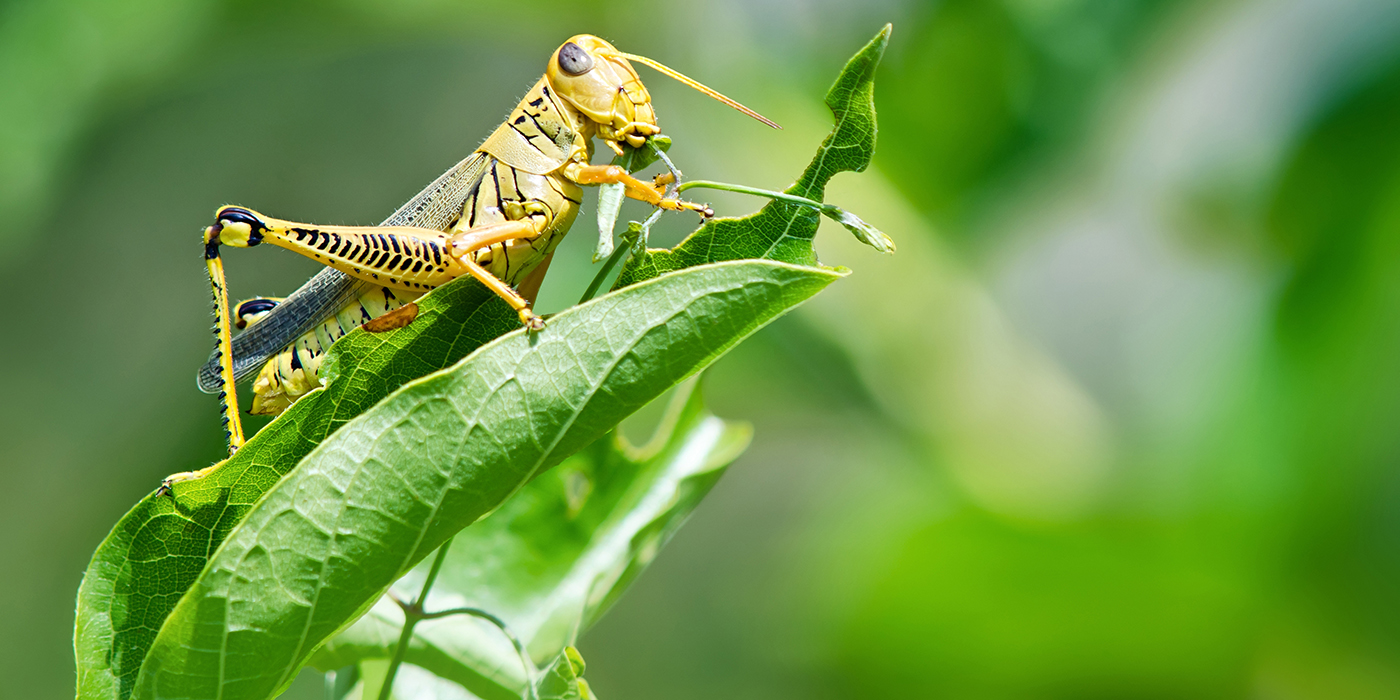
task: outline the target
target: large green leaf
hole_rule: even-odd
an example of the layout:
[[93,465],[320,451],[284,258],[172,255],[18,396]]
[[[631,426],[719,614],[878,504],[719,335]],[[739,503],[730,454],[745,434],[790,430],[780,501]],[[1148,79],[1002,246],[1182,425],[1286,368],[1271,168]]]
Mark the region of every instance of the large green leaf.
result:
[[[536,666],[548,663],[590,626],[649,562],[749,442],[748,425],[728,423],[706,412],[694,379],[678,389],[657,432],[644,448],[631,448],[614,432],[575,454],[545,476],[532,481],[489,518],[461,532],[453,540],[425,608],[430,611],[470,606],[490,612],[503,621],[524,645]],[[416,628],[405,660],[461,684],[483,700],[520,698],[526,685],[525,671],[514,647],[497,627],[478,618],[459,615],[421,622]],[[327,671],[394,654],[404,619],[401,609],[387,597],[313,657],[312,665]],[[428,568],[424,563],[393,586],[399,600],[414,600]]]
[[203,480],[177,485],[176,498],[149,495],[124,516],[95,552],[78,593],[75,639],[79,697],[124,699],[129,695],[142,661],[167,615],[203,569],[211,555],[246,514],[253,504],[320,441],[408,380],[442,368],[489,341],[520,326],[513,311],[481,285],[469,282],[452,284],[419,302],[420,316],[408,327],[386,334],[351,333],[335,344],[331,355],[344,376],[328,378],[326,389],[309,394],[248,441],[224,466]]
[[265,495],[226,540],[163,625],[137,679],[136,698],[267,698],[290,682],[313,651],[365,612],[387,587],[456,532],[493,511],[528,480],[611,430],[620,420],[719,357],[733,345],[841,276],[838,272],[766,261],[736,261],[687,269],[624,289],[560,314],[538,335],[517,331],[495,340],[453,367],[408,384],[328,438]]

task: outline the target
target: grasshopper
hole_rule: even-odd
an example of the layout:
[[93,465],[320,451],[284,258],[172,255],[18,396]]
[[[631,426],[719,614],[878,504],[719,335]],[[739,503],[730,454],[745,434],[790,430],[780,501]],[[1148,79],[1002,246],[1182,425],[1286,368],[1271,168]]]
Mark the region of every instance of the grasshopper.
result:
[[[511,305],[529,331],[540,331],[545,323],[531,309],[533,297],[554,250],[573,222],[582,200],[582,185],[622,185],[627,196],[663,209],[714,215],[708,207],[668,196],[662,181],[643,182],[616,165],[590,165],[595,137],[621,157],[625,147],[640,148],[660,132],[650,97],[630,61],[647,65],[777,129],[776,124],[723,95],[651,59],[622,52],[598,37],[578,34],[552,54],[545,73],[501,124],[476,151],[448,170],[377,227],[311,225],[272,218],[243,207],[223,206],[203,235],[205,257],[215,301],[217,347],[198,375],[201,390],[219,395],[230,455],[245,443],[234,384],[255,374],[253,413],[276,414],[320,384],[317,374],[323,355],[335,339],[364,324],[384,330],[410,322],[417,308],[411,302],[428,291],[462,275],[471,275]],[[264,243],[294,250],[328,266],[284,300],[257,298],[242,302],[231,314],[220,251],[221,246],[252,247]],[[165,483],[203,476],[203,470],[173,476]],[[233,338],[231,315],[244,332]]]

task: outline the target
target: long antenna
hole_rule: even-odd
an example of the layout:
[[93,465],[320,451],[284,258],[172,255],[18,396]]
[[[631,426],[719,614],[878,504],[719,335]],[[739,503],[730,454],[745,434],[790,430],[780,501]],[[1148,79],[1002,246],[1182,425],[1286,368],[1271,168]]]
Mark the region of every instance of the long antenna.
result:
[[753,118],[775,129],[783,129],[778,124],[724,95],[656,61],[642,56],[614,51],[607,51],[606,53],[641,63],[661,72]]

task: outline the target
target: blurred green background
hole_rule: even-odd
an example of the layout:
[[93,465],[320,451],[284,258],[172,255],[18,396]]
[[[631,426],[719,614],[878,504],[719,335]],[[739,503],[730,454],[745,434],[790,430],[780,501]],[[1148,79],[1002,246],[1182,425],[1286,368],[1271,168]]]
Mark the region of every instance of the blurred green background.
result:
[[[708,395],[718,414],[755,423],[756,441],[645,577],[581,643],[594,687],[604,698],[1400,698],[1400,4],[1390,0],[1139,0],[587,2],[11,0],[0,5],[0,354],[0,697],[46,698],[70,695],[72,599],[90,553],[121,514],[168,473],[205,465],[220,454],[215,400],[194,390],[194,373],[212,346],[198,234],[219,204],[240,203],[280,217],[326,223],[375,223],[479,143],[541,72],[548,54],[570,35],[589,31],[694,76],[786,125],[776,133],[643,68],[677,163],[691,176],[781,189],[801,170],[830,123],[820,98],[842,63],[889,20],[896,29],[875,86],[881,141],[870,173],[839,176],[828,195],[895,237],[899,254],[882,258],[833,225],[818,241],[824,262],[852,267],[854,275],[739,348],[710,375]],[[288,252],[260,249],[228,255],[233,295],[286,294],[316,268]],[[573,301],[591,276],[591,198],[540,299],[547,312]],[[758,202],[715,195],[721,214],[747,214]],[[695,223],[673,215],[657,237],[669,245]],[[306,675],[288,696],[317,698],[317,680]]]

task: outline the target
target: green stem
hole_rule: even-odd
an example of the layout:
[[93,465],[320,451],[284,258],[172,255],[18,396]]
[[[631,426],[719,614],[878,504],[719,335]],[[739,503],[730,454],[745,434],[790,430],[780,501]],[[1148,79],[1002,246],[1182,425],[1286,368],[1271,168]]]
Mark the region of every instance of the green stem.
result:
[[412,636],[414,628],[419,621],[427,618],[423,611],[423,606],[444,562],[452,538],[450,538],[441,545],[417,598],[411,605],[401,606],[405,617],[404,624],[394,655],[387,670],[378,696],[379,700],[390,700],[395,676],[406,655]]
[[765,197],[810,207],[822,211],[830,209],[835,209],[834,205],[829,205],[796,195],[733,184],[702,180],[691,180],[682,184],[677,188],[678,192],[694,188],[713,189]]
[[434,619],[452,615],[463,614],[485,620],[499,629],[513,645],[522,664],[527,679],[527,698],[534,700],[538,697],[535,679],[536,669],[523,644],[519,639],[500,618],[482,609],[469,607],[461,607],[423,614],[423,619]]
[[[776,199],[810,207],[822,212],[839,211],[836,207],[798,196],[789,194],[727,183],[702,180],[692,180],[673,186],[676,194],[691,188],[702,188],[715,189]],[[628,237],[612,253],[580,299],[580,304],[592,299],[597,293],[611,271],[631,250],[637,239]],[[661,211],[657,210],[642,225],[643,235],[660,216]],[[675,172],[673,165],[666,159],[666,164]],[[657,154],[664,157],[664,153],[656,149]]]
[[620,244],[609,257],[581,297],[578,303],[581,304],[594,298],[610,273],[616,266],[620,262],[632,252],[637,243],[649,228],[660,216],[662,210],[656,210],[642,225],[642,232],[636,236],[630,232],[624,234]]
[[624,256],[631,250],[631,244],[617,247],[605,262],[603,267],[597,274],[579,300],[579,305],[594,298],[608,275],[620,260]]
[[673,186],[676,187],[675,193],[678,193],[682,175],[667,155],[655,142],[649,139],[647,143],[650,147],[652,151],[665,165],[673,178]]

